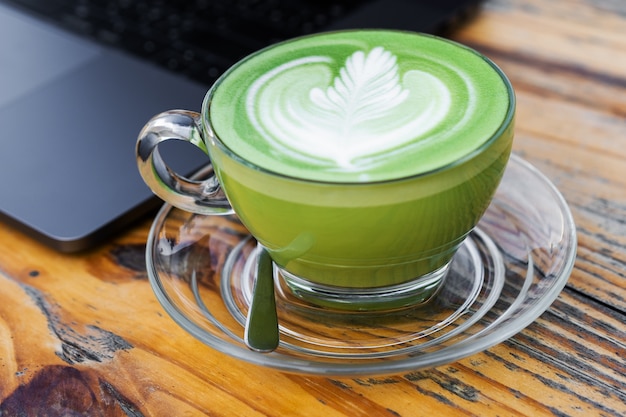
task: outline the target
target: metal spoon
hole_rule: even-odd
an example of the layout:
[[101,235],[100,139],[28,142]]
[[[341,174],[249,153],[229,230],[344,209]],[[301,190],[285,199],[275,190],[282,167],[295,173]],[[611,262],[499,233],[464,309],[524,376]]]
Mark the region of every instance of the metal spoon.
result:
[[274,293],[273,270],[272,260],[268,252],[260,244],[258,247],[258,264],[256,274],[256,278],[253,290],[252,299],[245,326],[244,341],[249,348],[255,351],[266,353],[271,352],[277,348],[279,343],[279,334],[278,321]]

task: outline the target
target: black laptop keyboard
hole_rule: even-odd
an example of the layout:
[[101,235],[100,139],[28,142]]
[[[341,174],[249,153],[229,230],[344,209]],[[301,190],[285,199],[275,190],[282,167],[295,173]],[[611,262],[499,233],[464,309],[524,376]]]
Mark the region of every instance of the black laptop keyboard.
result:
[[356,0],[141,0],[13,0],[48,17],[63,26],[153,61],[171,70],[183,73],[200,82],[210,84],[226,69],[243,56],[277,41],[318,31],[333,20],[341,17],[363,1]]

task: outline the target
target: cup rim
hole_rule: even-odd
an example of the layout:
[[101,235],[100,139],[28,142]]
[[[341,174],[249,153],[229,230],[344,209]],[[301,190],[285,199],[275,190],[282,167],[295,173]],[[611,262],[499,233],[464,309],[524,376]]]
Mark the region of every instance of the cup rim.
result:
[[[393,183],[425,177],[453,169],[475,158],[502,136],[507,129],[513,124],[516,108],[516,97],[511,82],[501,68],[490,59],[476,50],[458,42],[438,36],[425,33],[391,29],[349,29],[323,32],[293,38],[273,44],[254,52],[240,60],[224,72],[207,91],[202,104],[201,113],[201,130],[210,136],[204,140],[209,140],[232,159],[245,166],[272,176],[294,181],[314,184],[343,185],[354,186]],[[231,72],[249,60],[279,45],[293,42],[307,38],[336,33],[365,32],[382,32],[401,33],[423,37],[428,37],[463,49],[477,56],[494,69],[504,84],[509,98],[506,113],[500,124],[490,137],[474,150],[451,162],[425,172],[380,180],[368,181],[337,181],[314,179],[290,175],[259,166],[241,156],[229,148],[219,137],[213,128],[209,114],[212,100],[214,93]]]

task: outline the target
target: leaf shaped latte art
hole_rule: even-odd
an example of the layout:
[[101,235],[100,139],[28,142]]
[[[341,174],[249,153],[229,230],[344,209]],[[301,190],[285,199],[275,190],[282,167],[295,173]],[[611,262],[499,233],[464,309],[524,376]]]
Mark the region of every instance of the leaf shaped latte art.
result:
[[345,67],[341,68],[339,76],[335,78],[334,84],[325,91],[319,88],[314,88],[310,93],[311,101],[327,112],[332,124],[336,126],[346,136],[361,123],[372,118],[378,118],[392,111],[407,98],[408,92],[400,86],[395,56],[381,47],[376,47],[367,56],[361,51],[355,52],[346,62]]
[[328,168],[349,171],[363,170],[400,146],[417,140],[444,120],[450,106],[450,93],[444,83],[432,74],[412,69],[401,76],[395,55],[381,47],[376,47],[368,52],[357,51],[347,58],[337,75],[333,78],[333,60],[329,57],[313,56],[290,61],[268,72],[255,81],[248,92],[246,105],[249,118],[263,138],[282,154],[294,159],[317,163]]

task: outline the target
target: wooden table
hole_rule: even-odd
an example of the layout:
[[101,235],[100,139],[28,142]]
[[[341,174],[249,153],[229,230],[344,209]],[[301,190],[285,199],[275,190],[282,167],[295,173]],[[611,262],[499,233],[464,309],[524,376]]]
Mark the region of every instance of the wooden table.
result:
[[484,352],[435,369],[384,377],[338,379],[287,374],[243,363],[208,348],[178,327],[158,304],[147,280],[144,257],[149,220],[95,251],[67,256],[53,251],[0,223],[0,416],[86,415],[101,416],[457,416],[616,416],[626,414],[626,1],[614,0],[492,0],[475,20],[455,34],[454,38],[488,55],[509,75],[517,91],[518,111],[515,152],[541,169],[562,192],[572,210],[578,229],[579,248],[575,267],[565,290],[539,319],[516,336]]

